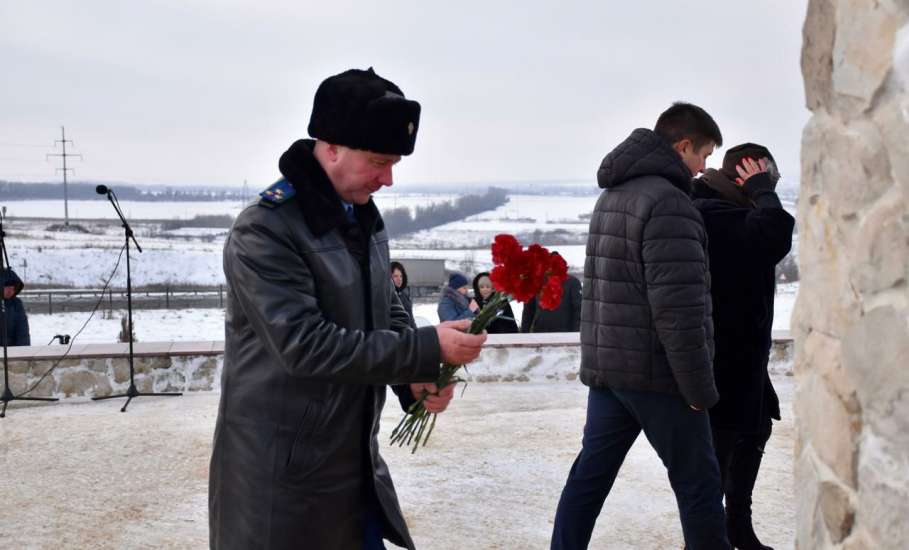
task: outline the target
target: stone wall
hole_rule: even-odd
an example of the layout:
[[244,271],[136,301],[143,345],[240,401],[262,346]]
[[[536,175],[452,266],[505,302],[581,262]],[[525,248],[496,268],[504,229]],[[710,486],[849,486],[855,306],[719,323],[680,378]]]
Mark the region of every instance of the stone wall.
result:
[[799,213],[801,286],[793,318],[798,388],[795,402],[798,430],[796,449],[797,548],[875,549],[906,548],[909,543],[909,271],[909,11],[906,0],[810,0],[805,26],[802,59],[807,105],[813,114],[803,133]]
[[[470,382],[541,382],[577,379],[580,357],[578,333],[490,335],[487,344],[478,360],[469,366],[463,378]],[[204,391],[218,389],[223,361],[223,342],[136,343],[134,366],[136,387],[143,392]],[[35,397],[50,396],[62,398],[103,396],[126,391],[128,387],[128,348],[127,344],[97,345],[88,344],[74,347],[63,361],[29,395]],[[11,389],[17,395],[34,385],[60,358],[66,346],[43,346],[28,348],[10,348]],[[792,372],[792,341],[784,334],[776,337],[772,359],[772,369],[783,372]]]

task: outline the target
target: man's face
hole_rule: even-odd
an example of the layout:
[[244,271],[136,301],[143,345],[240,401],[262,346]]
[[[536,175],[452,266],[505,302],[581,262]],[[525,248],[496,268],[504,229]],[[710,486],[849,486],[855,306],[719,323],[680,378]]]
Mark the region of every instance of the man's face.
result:
[[692,176],[696,176],[701,173],[706,169],[706,159],[715,151],[715,143],[711,141],[697,148],[692,141],[686,138],[679,141],[673,146],[691,172]]
[[3,295],[4,299],[10,299],[14,296],[15,292],[15,286],[5,286],[3,291]]
[[392,168],[401,159],[399,155],[382,154],[335,145],[330,145],[329,150],[329,156],[332,166],[329,174],[341,200],[355,204],[366,204],[372,195],[384,186],[389,186],[393,185]]
[[394,269],[392,273],[392,279],[396,287],[396,288],[400,288],[403,283],[403,275],[400,270]]
[[457,292],[466,297],[469,291],[467,284],[457,289]]

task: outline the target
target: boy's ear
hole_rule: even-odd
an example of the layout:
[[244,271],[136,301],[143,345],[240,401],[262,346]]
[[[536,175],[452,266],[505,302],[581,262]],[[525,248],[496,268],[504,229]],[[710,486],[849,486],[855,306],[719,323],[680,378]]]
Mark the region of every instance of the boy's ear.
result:
[[680,154],[686,151],[689,147],[693,147],[693,143],[689,138],[684,138],[673,144],[673,148]]

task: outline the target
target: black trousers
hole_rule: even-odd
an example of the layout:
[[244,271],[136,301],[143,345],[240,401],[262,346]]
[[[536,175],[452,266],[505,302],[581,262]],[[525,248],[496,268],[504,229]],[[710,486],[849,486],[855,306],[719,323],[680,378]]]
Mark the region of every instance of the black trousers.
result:
[[734,430],[712,428],[713,438],[717,460],[719,465],[727,515],[727,521],[731,523],[746,520],[750,521],[751,515],[752,495],[765,447],[772,430],[772,420],[768,417],[763,421],[759,430],[753,433],[746,433]]
[[587,415],[581,451],[572,466],[557,509],[550,550],[578,550],[587,548],[594,526],[629,449],[642,431],[667,468],[669,480],[677,500],[684,539],[690,550],[724,550],[730,548],[725,529],[719,473],[711,439],[708,412],[691,410],[681,396],[637,391],[590,388]]

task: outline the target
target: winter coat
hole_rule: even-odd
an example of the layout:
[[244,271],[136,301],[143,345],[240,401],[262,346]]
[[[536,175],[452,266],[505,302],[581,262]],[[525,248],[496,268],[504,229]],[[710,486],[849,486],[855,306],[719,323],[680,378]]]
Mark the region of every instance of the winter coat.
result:
[[[702,213],[708,237],[716,347],[714,373],[720,400],[710,411],[712,425],[717,428],[748,432],[757,432],[769,417],[780,419],[779,402],[767,372],[769,358],[774,309],[775,281],[775,267],[790,251],[794,226],[794,218],[784,210],[767,175],[760,174],[748,179],[740,192],[753,206],[743,206],[722,196],[704,181],[694,180],[694,205]],[[711,169],[704,177],[729,179],[720,172]]]
[[412,322],[412,327],[416,328],[413,312],[413,304],[408,285],[408,275],[403,265],[398,262],[391,262],[390,268],[392,273],[397,268],[402,274],[402,283],[401,287],[395,287],[395,290],[402,305],[407,312]]
[[[440,348],[435,328],[412,329],[390,281],[388,238],[374,202],[354,206],[357,222],[348,222],[337,193],[312,153],[314,141],[298,141],[280,159],[283,178],[238,216],[225,242],[223,264],[229,287],[225,323],[225,349],[220,402],[210,472],[210,544],[212,549],[348,549],[361,547],[369,501],[377,502],[386,538],[400,546],[413,547],[386,464],[380,456],[377,435],[385,397],[385,385],[436,381],[439,375]],[[406,385],[400,387],[402,397],[410,393]]]
[[17,346],[31,346],[27,313],[23,303],[18,296],[25,285],[12,268],[6,268],[3,277],[3,287],[13,286],[15,290],[12,298],[3,300],[6,313],[6,333],[0,332],[0,346],[5,342],[8,347]]
[[[507,303],[500,311],[499,316],[488,324],[486,330],[488,334],[518,333],[518,327],[510,303]],[[482,272],[475,276],[472,283],[474,291],[475,301],[481,310],[489,300],[483,300],[479,287],[479,280],[484,276],[489,277],[489,272]],[[490,294],[490,299],[494,297],[496,293]]]
[[713,340],[709,273],[706,254],[707,238],[701,217],[689,198],[691,173],[668,142],[650,130],[639,129],[604,158],[598,173],[598,183],[603,190],[591,218],[586,253],[581,320],[581,380],[588,386],[681,394],[688,404],[704,409],[714,405],[718,398],[712,371]]
[[521,332],[527,333],[532,332],[536,333],[553,332],[578,332],[580,328],[582,294],[581,289],[581,283],[576,277],[570,276],[562,283],[563,294],[559,306],[554,310],[549,310],[539,307],[537,297],[526,303],[522,313]]
[[469,309],[470,298],[465,296],[448,286],[443,287],[439,303],[437,307],[437,311],[440,321],[451,321],[465,319],[474,319],[475,313]]

